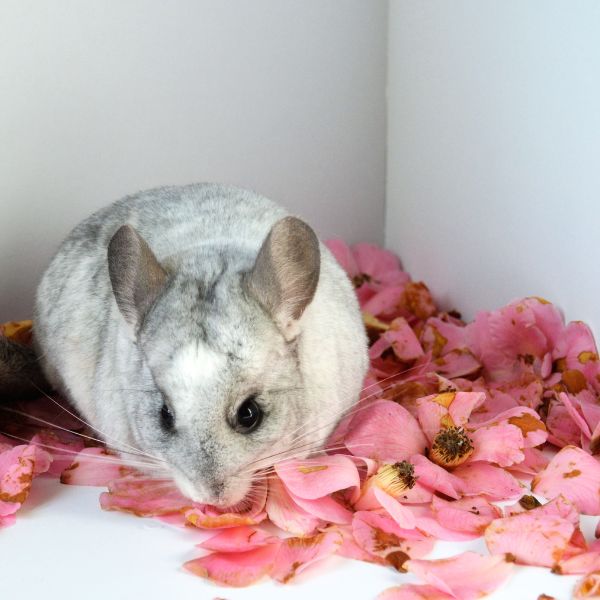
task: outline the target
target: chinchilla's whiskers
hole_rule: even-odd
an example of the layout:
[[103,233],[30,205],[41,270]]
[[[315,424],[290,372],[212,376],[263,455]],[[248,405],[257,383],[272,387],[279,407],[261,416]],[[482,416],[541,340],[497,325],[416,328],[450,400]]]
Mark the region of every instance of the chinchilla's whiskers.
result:
[[[108,456],[86,455],[84,460],[95,460],[99,462],[104,462],[123,465],[126,466],[139,466],[156,468],[160,466],[149,462],[135,461],[131,461],[127,459],[121,459],[116,456]],[[36,442],[30,445],[56,451],[64,457],[71,456],[75,458],[80,455],[80,451],[72,451],[45,443]],[[30,440],[26,438],[2,431],[0,431],[1,434],[7,437],[30,444]]]
[[[336,423],[342,419],[363,408],[358,406],[368,400],[393,388],[397,384],[396,380],[377,390],[360,399],[350,407],[337,412],[333,420],[327,422],[316,430],[307,431],[297,438],[294,443],[301,439],[310,435],[326,426]],[[421,368],[421,364],[395,373],[381,380],[367,386],[361,390],[361,393],[376,385],[380,386],[383,383],[392,379],[408,373],[416,369]],[[305,428],[305,423],[288,434],[293,436],[298,430]]]
[[[98,442],[104,445],[104,441],[98,438],[74,431],[38,417],[34,416],[22,411],[3,406],[0,406],[0,410],[19,415],[46,425],[55,429],[61,430],[76,436]],[[132,452],[124,450],[113,445],[111,448],[123,454],[130,454],[136,456],[145,456],[145,454],[140,452]]]
[[121,442],[109,436],[100,430],[94,427],[83,419],[62,405],[34,383],[31,382],[34,387],[48,399],[68,414],[92,430],[98,433],[106,440],[110,442],[115,442],[121,446],[125,446],[141,455],[156,461],[165,462],[164,460],[160,458],[143,451],[140,449],[127,443]]
[[[362,404],[374,397],[390,389],[396,385],[395,381],[382,388],[377,390],[358,400],[351,407],[342,409],[336,413],[333,420],[327,422],[316,430],[310,430],[305,432],[292,441],[293,444],[323,428],[332,424],[336,423],[343,418],[351,415],[353,411],[357,409]],[[362,389],[361,393],[374,386],[379,385],[388,380],[413,370],[416,367],[412,367],[403,371],[400,371],[368,386]],[[305,428],[307,424],[303,424],[298,427],[287,434],[286,437],[294,436],[299,431]]]
[[245,467],[251,466],[261,461],[268,460],[275,458],[293,451],[297,451],[301,449],[309,447],[316,444],[323,450],[323,443],[327,440],[313,441],[302,443],[309,435],[313,435],[319,431],[329,427],[340,421],[341,419],[349,416],[353,416],[359,412],[369,407],[369,405],[358,406],[373,397],[390,389],[395,384],[390,385],[361,399],[351,407],[343,410],[333,419],[299,436],[291,442],[290,446],[286,450],[278,452],[254,461],[247,463]]

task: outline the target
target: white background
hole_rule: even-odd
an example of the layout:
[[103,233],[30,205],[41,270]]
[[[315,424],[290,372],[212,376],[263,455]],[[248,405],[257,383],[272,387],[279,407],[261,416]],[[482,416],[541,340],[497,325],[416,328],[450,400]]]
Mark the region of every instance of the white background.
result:
[[79,221],[94,210],[126,194],[157,185],[216,180],[251,188],[283,203],[312,222],[323,237],[336,234],[354,242],[364,239],[382,242],[385,180],[385,103],[387,3],[381,0],[171,0],[167,2],[138,0],[0,0],[0,320],[27,318],[31,313],[34,286],[62,237]]
[[[149,186],[203,180],[225,181],[253,188],[284,203],[313,222],[322,235],[382,242],[398,251],[415,278],[424,279],[443,302],[472,316],[476,309],[496,307],[516,296],[539,294],[557,302],[570,318],[585,319],[599,330],[600,186],[600,6],[596,1],[506,0],[391,0],[389,22],[386,226],[383,222],[386,148],[386,2],[370,0],[132,1],[1,0],[0,17],[0,319],[29,317],[34,284],[52,251],[71,226],[94,209],[126,193]],[[3,591],[19,597],[58,597],[59,589],[88,598],[281,598],[281,587],[268,584],[246,590],[218,590],[179,570],[182,563],[193,556],[197,532],[179,532],[150,521],[99,511],[96,490],[39,482],[17,525],[0,533],[0,577]],[[402,579],[390,570],[337,559],[285,591],[285,597],[369,598]],[[552,575],[546,570],[527,569],[491,598],[536,599],[541,592],[566,600],[573,580]],[[459,548],[441,544],[435,556],[455,553]]]

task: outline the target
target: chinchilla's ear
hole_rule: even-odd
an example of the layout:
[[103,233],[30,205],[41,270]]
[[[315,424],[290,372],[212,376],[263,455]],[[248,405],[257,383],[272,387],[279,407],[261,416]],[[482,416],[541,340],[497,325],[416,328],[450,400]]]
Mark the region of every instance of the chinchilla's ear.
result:
[[244,280],[248,291],[261,305],[273,319],[286,339],[290,341],[298,335],[299,331],[298,321],[313,298],[318,283],[320,268],[320,252],[318,240],[313,230],[300,219],[293,217],[285,217],[274,225],[262,245],[253,268]]
[[167,273],[160,264],[146,242],[136,230],[131,225],[122,225],[110,240],[108,247],[108,268],[113,292],[120,311],[125,319],[134,329],[138,329],[144,316],[157,298],[166,283]]

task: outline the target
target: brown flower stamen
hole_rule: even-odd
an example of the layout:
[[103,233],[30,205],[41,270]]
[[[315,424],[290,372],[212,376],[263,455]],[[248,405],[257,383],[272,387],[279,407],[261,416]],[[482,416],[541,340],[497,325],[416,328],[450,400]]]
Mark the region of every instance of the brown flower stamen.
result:
[[435,463],[444,467],[455,467],[463,463],[470,457],[474,450],[474,448],[471,441],[462,427],[448,427],[440,431],[435,437],[428,457]]
[[382,489],[386,492],[395,497],[400,495],[407,490],[413,488],[416,482],[414,474],[414,466],[406,460],[392,464],[387,464],[380,467],[374,478],[374,482]]

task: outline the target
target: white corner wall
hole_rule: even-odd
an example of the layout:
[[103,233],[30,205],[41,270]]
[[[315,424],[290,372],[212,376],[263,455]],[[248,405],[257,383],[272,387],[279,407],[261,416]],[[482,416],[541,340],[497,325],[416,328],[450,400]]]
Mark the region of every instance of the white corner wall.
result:
[[459,307],[468,318],[478,309],[494,308],[520,295],[541,295],[559,304],[568,319],[586,320],[600,336],[600,3],[594,0],[561,1],[553,0],[456,0],[449,2],[430,0],[391,0],[389,31],[389,91],[386,243],[399,253],[413,277],[425,280],[447,307]]
[[352,241],[363,239],[382,242],[385,180],[385,104],[387,4],[384,0],[223,0],[121,1],[59,0],[50,3],[43,1],[2,0],[0,10],[0,321],[30,316],[34,285],[61,239],[75,223],[99,207],[127,193],[152,186],[206,180],[228,182],[256,190],[283,203],[312,222],[323,236],[337,235]]

